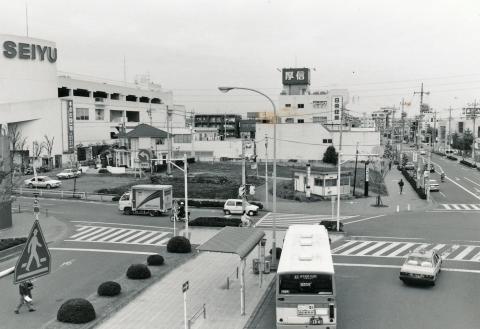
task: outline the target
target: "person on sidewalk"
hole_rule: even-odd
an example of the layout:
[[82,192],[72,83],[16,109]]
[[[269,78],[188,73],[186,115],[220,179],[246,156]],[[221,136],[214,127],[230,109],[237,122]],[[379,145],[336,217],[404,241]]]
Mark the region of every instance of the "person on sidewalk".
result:
[[404,193],[403,192],[403,188],[404,184],[403,179],[400,179],[400,181],[398,183],[400,190],[400,194]]
[[26,305],[29,311],[30,312],[34,312],[35,310],[31,305],[32,300],[31,295],[31,291],[33,288],[33,284],[29,282],[23,282],[19,284],[19,289],[20,299],[19,304],[15,310],[14,312],[19,315],[19,312],[20,308],[24,305]]
[[389,160],[389,170],[391,170],[392,164],[391,160],[390,162]]

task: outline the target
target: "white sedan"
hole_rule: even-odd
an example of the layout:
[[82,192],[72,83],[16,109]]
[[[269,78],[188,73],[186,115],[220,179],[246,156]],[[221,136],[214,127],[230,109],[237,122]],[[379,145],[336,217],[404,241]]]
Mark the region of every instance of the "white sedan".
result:
[[82,172],[81,170],[71,169],[66,169],[56,175],[58,179],[67,179],[76,177],[80,176]]
[[436,250],[429,250],[427,251],[420,249],[409,254],[400,271],[400,280],[405,283],[416,282],[425,282],[434,285],[441,268],[442,260]]
[[38,187],[50,189],[51,188],[61,187],[61,183],[59,180],[55,180],[50,178],[46,176],[37,176],[32,178],[31,178],[24,181],[24,185],[27,187],[32,188],[38,188]]

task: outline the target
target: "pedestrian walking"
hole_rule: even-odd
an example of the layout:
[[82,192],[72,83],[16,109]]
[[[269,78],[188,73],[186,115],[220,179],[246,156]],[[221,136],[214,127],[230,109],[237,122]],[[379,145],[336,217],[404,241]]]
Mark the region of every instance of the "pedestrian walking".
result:
[[404,184],[403,179],[400,179],[400,181],[398,183],[400,190],[400,194],[404,193],[403,192],[403,188]]
[[20,308],[24,305],[26,305],[30,313],[36,310],[31,306],[32,300],[31,290],[33,289],[33,284],[30,282],[23,282],[19,284],[19,288],[20,300],[18,305],[14,312],[19,315],[19,312]]
[[389,160],[389,170],[391,170],[392,164],[391,160],[390,162]]

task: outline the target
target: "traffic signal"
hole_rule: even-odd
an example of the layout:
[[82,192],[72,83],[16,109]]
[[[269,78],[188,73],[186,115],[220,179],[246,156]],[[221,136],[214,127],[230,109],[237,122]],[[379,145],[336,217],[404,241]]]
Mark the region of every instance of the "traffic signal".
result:
[[245,195],[245,185],[241,185],[239,188],[239,196],[242,197]]
[[249,188],[249,193],[250,195],[254,195],[255,193],[255,187],[254,185],[250,185]]

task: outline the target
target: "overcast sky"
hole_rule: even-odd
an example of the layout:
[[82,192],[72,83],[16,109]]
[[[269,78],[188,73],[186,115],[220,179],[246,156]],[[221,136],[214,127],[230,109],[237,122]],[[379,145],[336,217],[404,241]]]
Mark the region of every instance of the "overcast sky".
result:
[[[220,85],[234,85],[261,89],[277,101],[281,87],[281,75],[276,68],[289,67],[315,67],[311,80],[313,89],[346,88],[351,92],[349,108],[359,112],[376,110],[383,106],[398,105],[403,97],[413,105],[405,110],[413,114],[418,111],[418,96],[413,96],[413,91],[419,91],[422,80],[431,94],[425,99],[434,109],[444,112],[450,106],[458,108],[480,97],[480,0],[427,1],[419,0],[388,1],[384,0],[370,1],[234,0],[179,0],[173,1],[149,0],[28,0],[30,36],[56,41],[59,53],[58,70],[123,81],[123,59],[125,55],[128,81],[133,81],[136,74],[149,73],[152,80],[173,91],[175,102],[197,112],[240,112],[270,110],[269,104],[255,95],[239,92],[220,95],[216,88]],[[25,3],[21,0],[0,0],[0,33],[25,35]]]

